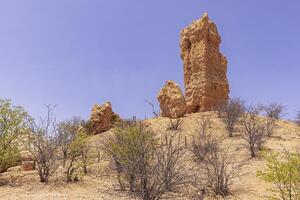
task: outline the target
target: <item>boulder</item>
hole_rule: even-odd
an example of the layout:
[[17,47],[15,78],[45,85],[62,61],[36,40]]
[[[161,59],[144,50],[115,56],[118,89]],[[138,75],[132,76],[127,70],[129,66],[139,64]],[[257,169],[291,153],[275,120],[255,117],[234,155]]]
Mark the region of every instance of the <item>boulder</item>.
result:
[[202,111],[208,111],[217,109],[221,104],[225,104],[228,100],[229,90],[229,86],[226,74],[227,70],[227,60],[225,56],[220,53],[220,46],[221,40],[216,26],[209,18],[207,13],[205,13],[200,20],[195,21],[181,32],[181,42],[180,40],[181,55],[184,65],[184,79],[185,89],[186,109],[187,113],[190,113]]
[[161,111],[161,116],[165,117],[176,118],[182,117],[185,113],[186,109],[186,104],[185,99],[179,86],[179,85],[174,82],[169,80],[170,81],[167,81],[164,87],[160,90],[157,98],[159,102]]
[[114,123],[115,122],[119,120],[119,116],[113,112],[112,107],[110,102],[107,102],[102,105],[99,105],[97,104],[93,106],[92,111],[90,116],[89,125],[90,132],[93,134],[98,134],[106,131],[110,129]]

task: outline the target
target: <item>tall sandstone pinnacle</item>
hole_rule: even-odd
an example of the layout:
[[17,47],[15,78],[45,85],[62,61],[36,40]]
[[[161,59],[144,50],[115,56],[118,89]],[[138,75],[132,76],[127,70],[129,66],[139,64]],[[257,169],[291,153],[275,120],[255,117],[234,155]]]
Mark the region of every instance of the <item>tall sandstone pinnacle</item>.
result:
[[219,105],[227,102],[229,93],[229,84],[226,76],[227,66],[227,60],[225,56],[220,53],[220,48],[219,48],[221,41],[216,25],[210,20],[206,12],[202,17],[202,18],[194,22],[186,28],[182,30],[181,35],[180,47],[181,49],[181,58],[183,59],[184,67],[184,80],[185,88],[186,110],[187,113],[192,113],[202,111],[207,111],[216,109]]

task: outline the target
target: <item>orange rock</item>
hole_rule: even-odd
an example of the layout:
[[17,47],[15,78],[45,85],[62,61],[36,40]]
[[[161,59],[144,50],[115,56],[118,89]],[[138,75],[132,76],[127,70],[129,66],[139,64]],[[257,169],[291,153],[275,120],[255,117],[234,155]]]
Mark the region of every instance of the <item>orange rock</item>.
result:
[[219,105],[228,102],[229,86],[226,75],[227,67],[227,58],[221,54],[219,48],[221,41],[216,25],[210,20],[206,12],[202,17],[202,18],[194,22],[186,28],[182,30],[181,35],[180,48],[181,46],[181,58],[183,59],[184,67],[184,75],[185,91],[186,107],[187,113],[191,113],[201,111],[208,111],[216,109]]
[[33,161],[22,161],[21,168],[22,166],[23,171],[28,171],[35,170],[35,162]]
[[93,106],[92,111],[90,118],[90,125],[91,131],[93,134],[97,134],[101,133],[110,129],[115,121],[119,119],[119,116],[113,112],[112,107],[110,102],[107,102],[102,105],[99,105],[97,104]]
[[179,86],[175,82],[168,80],[165,85],[160,91],[157,98],[160,104],[161,114],[161,116],[165,117],[176,118],[181,117],[185,114],[186,108],[186,104],[185,99]]

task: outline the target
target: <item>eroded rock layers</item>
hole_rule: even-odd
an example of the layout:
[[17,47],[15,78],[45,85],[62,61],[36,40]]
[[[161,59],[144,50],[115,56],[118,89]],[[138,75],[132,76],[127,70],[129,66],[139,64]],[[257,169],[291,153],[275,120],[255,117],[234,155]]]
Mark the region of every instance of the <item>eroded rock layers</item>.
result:
[[216,109],[219,105],[227,102],[229,93],[229,87],[226,75],[227,67],[227,60],[225,56],[220,53],[220,48],[219,48],[221,41],[216,25],[211,21],[206,13],[202,18],[194,22],[186,28],[182,30],[181,35],[180,47],[181,51],[181,58],[183,59],[184,67],[184,79],[185,89],[186,109],[187,113],[190,113],[202,111],[207,111]]
[[157,98],[160,104],[161,114],[161,116],[165,117],[176,118],[181,117],[185,114],[186,108],[186,104],[184,96],[179,86],[175,82],[168,80],[165,85],[160,91]]

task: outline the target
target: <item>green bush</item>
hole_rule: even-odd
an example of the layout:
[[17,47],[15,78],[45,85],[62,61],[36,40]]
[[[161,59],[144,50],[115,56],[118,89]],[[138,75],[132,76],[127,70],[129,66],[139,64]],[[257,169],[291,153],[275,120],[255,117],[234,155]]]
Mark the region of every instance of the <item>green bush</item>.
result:
[[131,192],[136,190],[137,175],[140,174],[143,169],[139,169],[139,164],[143,164],[142,168],[149,168],[150,161],[153,156],[155,149],[154,147],[156,142],[154,138],[154,134],[151,132],[134,125],[123,128],[117,128],[112,138],[108,142],[107,148],[110,155],[113,158],[115,170],[118,172],[120,185],[122,186],[121,182],[121,178],[126,179],[130,186]]
[[79,153],[79,155],[80,159],[79,164],[82,168],[83,169],[83,173],[87,174],[87,167],[89,160],[90,147],[88,143],[88,135],[84,128],[80,128],[77,133],[76,136],[71,145],[71,150],[72,148]]
[[267,163],[267,167],[265,170],[261,170],[257,172],[258,177],[267,182],[273,184],[273,187],[268,190],[272,193],[267,199],[274,200],[299,200],[300,196],[300,155],[298,154],[286,152],[282,155],[278,153],[265,153],[264,155],[266,159]]
[[184,161],[183,159],[184,155],[183,149],[180,138],[176,133],[166,132],[166,144],[160,144],[156,134],[149,128],[145,127],[140,123],[131,123],[124,126],[124,125],[115,129],[113,134],[109,137],[106,143],[106,152],[110,155],[114,169],[117,175],[117,180],[122,190],[128,189],[139,196],[144,200],[159,200],[165,192],[171,191],[174,192],[178,189],[178,187],[188,183],[190,177],[187,175],[187,171],[183,165]]
[[27,130],[28,126],[31,121],[31,118],[25,110],[21,107],[12,105],[10,100],[0,99],[0,173],[6,171],[10,167],[17,165],[20,159],[19,154],[19,148],[21,144],[22,134]]

